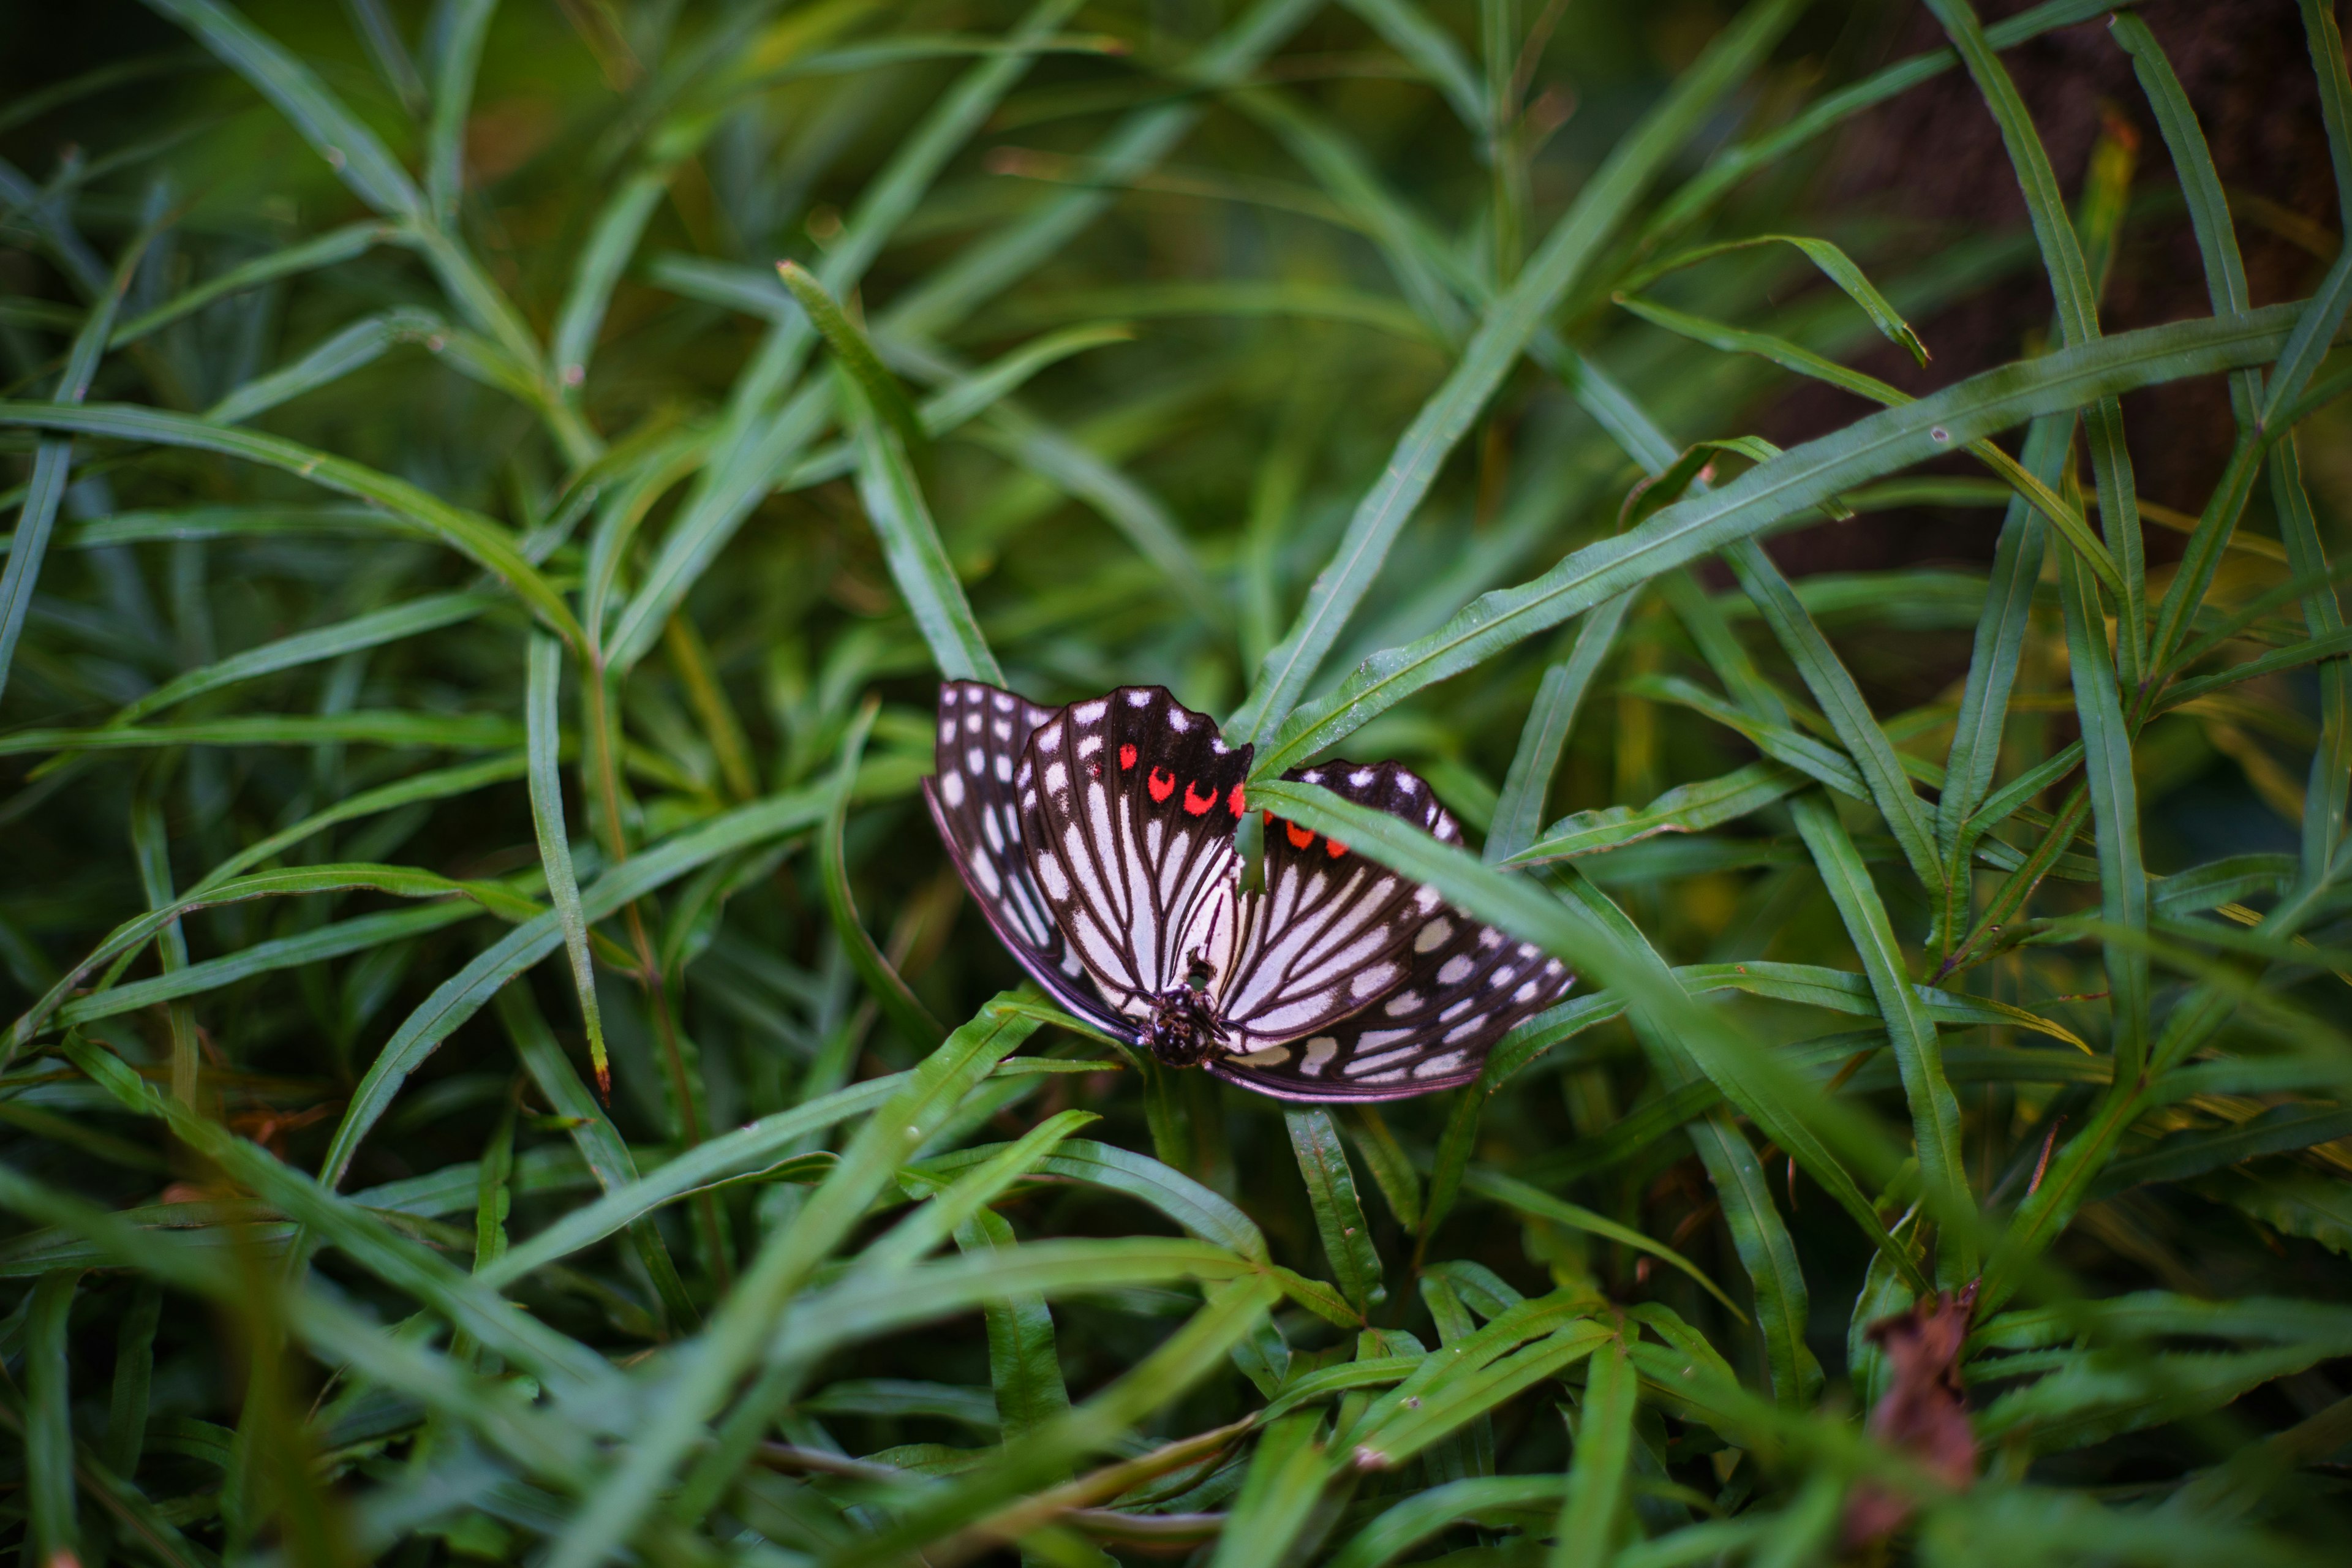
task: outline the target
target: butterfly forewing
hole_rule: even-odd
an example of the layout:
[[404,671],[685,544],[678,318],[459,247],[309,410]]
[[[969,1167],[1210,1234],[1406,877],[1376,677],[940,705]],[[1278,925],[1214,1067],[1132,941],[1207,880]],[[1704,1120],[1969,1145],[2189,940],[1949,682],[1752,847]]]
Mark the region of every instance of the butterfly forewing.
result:
[[1032,976],[1065,1008],[1103,1028],[1120,1026],[1071,950],[1034,880],[1022,841],[1022,825],[1015,803],[1014,774],[1032,731],[1056,713],[1010,693],[978,682],[952,681],[940,687],[935,776],[924,783],[925,798],[964,882],[999,938]]
[[[1234,1053],[1244,1054],[1319,1030],[1368,1005],[1405,979],[1413,940],[1440,905],[1437,894],[1350,850],[1345,844],[1269,815],[1265,820],[1263,892],[1241,900],[1230,946],[1215,984],[1218,1010]],[[1449,842],[1459,843],[1461,833],[1422,781],[1396,763],[1362,765],[1336,762],[1285,775],[1324,786],[1345,798],[1402,817]]]
[[1178,705],[1164,689],[1138,687],[1073,705],[1037,726],[1015,774],[1021,825],[1032,868],[1065,937],[1111,1005],[1134,1018],[1148,1015],[1152,995],[1187,983],[1197,954],[1216,946],[1238,864],[1231,838],[1242,812],[1251,749],[1227,747],[1208,718]]

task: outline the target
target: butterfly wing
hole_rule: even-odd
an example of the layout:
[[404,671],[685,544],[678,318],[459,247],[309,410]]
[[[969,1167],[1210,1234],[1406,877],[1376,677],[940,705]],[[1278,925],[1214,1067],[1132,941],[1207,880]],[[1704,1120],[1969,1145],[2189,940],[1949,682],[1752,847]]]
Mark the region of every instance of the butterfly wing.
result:
[[1227,747],[1208,717],[1183,708],[1162,688],[1136,686],[1073,705],[1037,726],[1014,775],[1023,832],[1033,871],[1065,938],[1111,1006],[1137,1019],[1148,1015],[1152,995],[1184,983],[1213,925],[1230,907],[1238,862],[1232,837],[1244,807],[1243,790],[1252,749]]
[[1476,1079],[1490,1048],[1514,1027],[1561,1001],[1575,979],[1560,962],[1447,906],[1423,931],[1447,927],[1446,938],[1415,955],[1404,983],[1381,1001],[1308,1037],[1241,1056],[1211,1059],[1209,1068],[1223,1079],[1276,1099],[1315,1101],[1395,1100],[1460,1087]]
[[923,782],[924,797],[957,870],[996,935],[1029,974],[1065,1009],[1111,1033],[1125,1033],[1124,1025],[1102,999],[1053,917],[1030,869],[1015,801],[1014,772],[1032,732],[1057,712],[1028,702],[1015,694],[977,682],[950,680],[940,687],[935,776]]
[[[1272,937],[1246,975],[1254,997],[1267,989],[1263,973],[1287,975],[1252,1018],[1236,1021],[1234,1052],[1207,1064],[1220,1077],[1276,1098],[1306,1100],[1394,1100],[1458,1086],[1475,1078],[1492,1044],[1517,1024],[1557,1003],[1574,981],[1563,964],[1445,904],[1433,889],[1397,879],[1402,892],[1362,881],[1343,947],[1326,939],[1307,951],[1328,954],[1320,962],[1292,955],[1277,969],[1272,956],[1284,951],[1280,920],[1264,921]],[[1290,774],[1397,816],[1445,842],[1461,843],[1460,829],[1420,780],[1394,763],[1369,767],[1334,762]],[[1361,860],[1351,853],[1331,854],[1329,841],[1277,819],[1267,824],[1265,916],[1278,915],[1281,879],[1321,858],[1339,866]],[[1318,1020],[1307,1029],[1276,1030],[1317,1009],[1295,999],[1303,991],[1311,1001],[1322,987]]]
[[[1410,944],[1440,907],[1440,896],[1333,840],[1268,814],[1265,824],[1263,891],[1242,897],[1213,990],[1231,1051],[1243,1055],[1316,1032],[1368,1005],[1405,980],[1411,961]],[[1436,803],[1427,785],[1402,765],[1332,763],[1285,775],[1322,785],[1350,800],[1396,816],[1458,844],[1460,830]]]

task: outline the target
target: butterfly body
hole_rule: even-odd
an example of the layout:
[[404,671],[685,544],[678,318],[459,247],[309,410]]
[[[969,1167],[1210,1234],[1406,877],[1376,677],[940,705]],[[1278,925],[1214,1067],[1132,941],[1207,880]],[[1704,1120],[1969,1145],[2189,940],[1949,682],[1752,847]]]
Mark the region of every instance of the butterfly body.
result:
[[[1399,1099],[1469,1081],[1496,1037],[1564,995],[1572,979],[1559,963],[1446,905],[1439,894],[1301,826],[1265,815],[1263,889],[1244,890],[1234,832],[1245,815],[1251,748],[1228,746],[1208,717],[1181,707],[1162,688],[1132,687],[1053,710],[977,682],[950,682],[941,689],[937,773],[924,787],[936,826],[995,932],[1040,985],[1073,1014],[1170,1067],[1198,1067],[1275,1098],[1319,1100]],[[1399,764],[1331,763],[1286,774],[1398,817],[1447,843],[1461,834],[1423,782]]]

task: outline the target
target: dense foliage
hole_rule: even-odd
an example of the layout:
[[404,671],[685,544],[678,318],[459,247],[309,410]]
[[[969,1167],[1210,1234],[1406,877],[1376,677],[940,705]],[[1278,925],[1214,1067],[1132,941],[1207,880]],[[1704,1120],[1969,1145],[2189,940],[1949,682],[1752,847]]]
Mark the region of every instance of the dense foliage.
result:
[[[2339,212],[2270,210],[2222,179],[2151,16],[2064,0],[1982,23],[1965,0],[1927,0],[1928,53],[1886,47],[1907,6],[1441,0],[149,0],[0,110],[0,426],[13,521],[0,595],[0,946],[12,1019],[0,1068],[0,1525],[34,1562],[931,1563],[1468,1563],[2326,1562],[2343,1548],[2329,1466],[2352,1437],[2352,642],[2340,610],[2339,332],[2352,288]],[[918,801],[939,676],[997,678],[1044,701],[1158,682],[1256,746],[1253,796],[1573,963],[1570,1000],[1508,1037],[1474,1089],[1370,1110],[1286,1106],[1135,1059],[1041,1003],[969,908]],[[2062,27],[2137,84],[2088,155],[2055,167],[2005,61]],[[1473,856],[1278,774],[1330,752],[1410,762],[1475,832]],[[1908,144],[1909,204],[1865,203],[1827,172],[1882,106],[1947,89],[1967,113]],[[2329,5],[2261,11],[2310,74],[2338,193],[2352,193],[2352,87]],[[2026,222],[1932,222],[1943,137],[2004,149]],[[2193,254],[2186,318],[2101,331],[2107,279],[2136,254]],[[2315,239],[2294,298],[2251,296],[2232,210]],[[2203,495],[2138,495],[2134,460],[2195,425],[2224,462]],[[1894,568],[1788,573],[1762,540],[1907,539]],[[1927,359],[1952,311],[2026,299],[1981,364]]]

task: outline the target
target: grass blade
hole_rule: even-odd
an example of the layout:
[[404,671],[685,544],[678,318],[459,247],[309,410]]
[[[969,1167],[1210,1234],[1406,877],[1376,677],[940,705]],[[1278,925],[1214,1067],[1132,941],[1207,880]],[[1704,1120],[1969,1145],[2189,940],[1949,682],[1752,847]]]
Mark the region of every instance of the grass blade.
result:
[[1505,862],[1530,848],[1538,836],[1553,777],[1579,710],[1595,675],[1612,649],[1633,598],[1629,595],[1603,603],[1588,614],[1579,627],[1568,658],[1547,668],[1498,798],[1483,856],[1489,864]]
[[537,846],[553,910],[560,922],[600,1096],[610,1100],[610,1072],[589,942],[589,931],[572,862],[562,795],[560,694],[564,650],[553,638],[534,635],[530,639],[527,698],[528,780]]
[[1785,1409],[1807,1409],[1817,1400],[1824,1377],[1805,1339],[1811,1300],[1794,1244],[1772,1198],[1769,1178],[1744,1134],[1719,1110],[1688,1124],[1686,1131],[1707,1170],[1738,1253],[1749,1279],[1775,1400]]
[[1404,698],[1669,569],[1789,522],[1843,491],[2041,415],[2136,386],[2263,363],[2284,345],[2295,306],[2122,333],[1974,378],[1902,408],[1890,409],[1753,468],[1728,485],[1672,505],[1628,533],[1577,550],[1538,580],[1484,595],[1436,634],[1370,658],[1327,698],[1301,707],[1258,752],[1253,773],[1263,781],[1321,752]]
[[378,138],[339,100],[310,69],[232,10],[212,0],[147,0],[152,8],[182,25],[279,110],[353,194],[380,214],[412,218],[422,215],[422,199],[404,170]]
[[1548,1563],[1550,1568],[1605,1568],[1613,1557],[1634,1436],[1633,1423],[1639,1385],[1621,1338],[1595,1351],[1588,1362],[1588,1377],[1564,1500]]
[[1239,738],[1259,742],[1282,731],[1287,718],[1386,559],[1391,544],[1433,483],[1439,469],[1559,300],[1574,286],[1639,195],[1720,99],[1744,79],[1797,14],[1794,0],[1762,0],[1743,11],[1591,177],[1512,286],[1494,301],[1449,377],[1423,406],[1396,445],[1379,479],[1360,503],[1332,562],[1318,577],[1289,634],[1268,654],[1251,696],[1225,726]]
[[1318,1232],[1341,1292],[1360,1314],[1387,1297],[1382,1263],[1375,1248],[1337,1126],[1328,1111],[1320,1107],[1284,1110],[1291,1143],[1307,1192]]
[[25,1490],[30,1526],[27,1541],[42,1564],[68,1563],[79,1561],[80,1533],[78,1524],[67,1335],[69,1316],[80,1279],[80,1270],[59,1270],[43,1274],[33,1289],[26,1325],[24,1370],[26,1378]]

